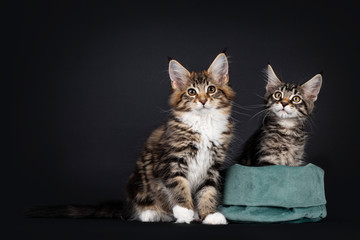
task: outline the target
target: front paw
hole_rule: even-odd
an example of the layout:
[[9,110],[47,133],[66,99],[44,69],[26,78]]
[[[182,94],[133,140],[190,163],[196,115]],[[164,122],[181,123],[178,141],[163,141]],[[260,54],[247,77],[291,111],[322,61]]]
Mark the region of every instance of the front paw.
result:
[[194,220],[194,211],[190,209],[185,208],[178,205],[177,204],[174,208],[173,206],[173,214],[176,219],[176,223],[185,223],[189,224],[190,222]]
[[152,210],[146,210],[142,212],[141,212],[139,216],[139,220],[143,222],[156,222],[160,221],[160,217],[158,213],[156,211]]
[[223,214],[219,212],[215,212],[215,213],[207,215],[203,221],[202,223],[205,224],[219,225],[222,224],[222,225],[227,224],[226,218],[225,218]]

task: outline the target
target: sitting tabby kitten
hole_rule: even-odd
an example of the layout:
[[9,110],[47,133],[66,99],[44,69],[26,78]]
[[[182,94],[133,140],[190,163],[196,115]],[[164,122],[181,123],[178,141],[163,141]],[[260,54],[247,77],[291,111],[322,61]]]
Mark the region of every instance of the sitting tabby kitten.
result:
[[322,76],[318,74],[304,84],[299,85],[282,82],[276,75],[269,64],[267,70],[267,82],[265,98],[266,106],[266,115],[262,126],[256,132],[246,143],[238,163],[253,166],[277,165],[300,166],[304,164],[303,158],[306,139],[305,124],[313,110],[315,102],[321,87],[322,81]]
[[232,134],[232,124],[230,116],[232,105],[232,101],[235,95],[229,84],[227,56],[222,52],[215,59],[207,71],[189,72],[178,62],[172,59],[169,63],[169,73],[171,81],[172,91],[170,98],[171,114],[166,124],[159,127],[149,137],[127,185],[127,195],[132,211],[132,218],[145,222],[166,221],[176,220],[177,223],[189,223],[198,216],[206,224],[227,224],[225,218],[217,209],[219,194],[218,190],[219,182],[219,169],[223,162]]

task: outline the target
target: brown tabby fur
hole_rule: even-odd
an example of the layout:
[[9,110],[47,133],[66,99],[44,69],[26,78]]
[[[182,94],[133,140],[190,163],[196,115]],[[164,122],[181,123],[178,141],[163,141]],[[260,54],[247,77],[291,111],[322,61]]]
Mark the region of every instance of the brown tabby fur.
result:
[[[172,208],[176,205],[195,211],[202,220],[210,214],[216,212],[219,198],[218,188],[219,184],[219,169],[225,158],[226,152],[231,139],[233,127],[230,116],[232,104],[235,94],[228,82],[228,73],[221,82],[209,70],[190,72],[186,79],[182,79],[185,84],[181,87],[175,87],[180,85],[173,82],[173,87],[169,102],[171,109],[171,113],[167,122],[153,131],[147,140],[139,158],[136,163],[136,167],[129,179],[126,189],[128,200],[131,206],[133,219],[139,219],[139,215],[146,210],[155,210],[159,217],[148,221],[170,221],[174,220]],[[197,181],[188,180],[195,169],[189,165],[200,164],[195,162],[203,159],[197,159],[198,153],[201,149],[204,136],[192,126],[184,120],[184,116],[195,111],[197,115],[207,114],[212,116],[218,114],[226,116],[226,123],[220,138],[211,140],[207,150],[209,154],[209,165],[202,174],[196,176]],[[198,104],[201,99],[205,99],[211,104],[211,109],[197,112],[193,108],[194,104]],[[213,94],[209,94],[204,90],[208,86],[215,86],[217,91]],[[196,96],[191,96],[186,92],[190,88],[200,89]]]

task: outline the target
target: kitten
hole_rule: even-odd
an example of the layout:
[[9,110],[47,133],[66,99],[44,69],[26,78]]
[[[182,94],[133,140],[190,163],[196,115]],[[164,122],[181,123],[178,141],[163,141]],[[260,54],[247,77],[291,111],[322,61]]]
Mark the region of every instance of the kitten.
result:
[[244,165],[256,166],[273,165],[277,165],[300,166],[305,164],[304,159],[304,151],[307,135],[305,131],[305,125],[314,108],[314,103],[316,100],[320,90],[322,82],[322,77],[319,73],[305,83],[300,85],[282,82],[276,75],[269,64],[266,73],[267,77],[266,94],[265,92],[266,113],[263,124],[250,138],[245,144],[243,151],[238,160],[238,162]]
[[191,223],[197,216],[206,224],[226,224],[225,216],[216,211],[219,199],[219,169],[223,162],[232,134],[232,124],[230,116],[233,101],[235,94],[229,83],[227,56],[222,52],[215,59],[207,70],[190,72],[174,59],[169,62],[169,73],[171,81],[172,91],[169,102],[171,107],[171,113],[167,123],[154,130],[146,142],[145,146],[136,164],[135,170],[130,177],[127,186],[127,192],[128,202],[131,206],[131,218],[145,222],[168,221],[176,220],[177,223]]

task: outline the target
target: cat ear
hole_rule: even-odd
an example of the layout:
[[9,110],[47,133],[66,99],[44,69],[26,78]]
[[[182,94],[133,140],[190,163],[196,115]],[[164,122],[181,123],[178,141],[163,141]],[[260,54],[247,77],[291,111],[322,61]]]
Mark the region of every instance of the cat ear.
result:
[[318,74],[303,84],[301,86],[304,92],[304,95],[305,99],[313,101],[316,101],[317,99],[318,94],[319,94],[322,83],[322,75],[320,74]]
[[169,65],[169,73],[171,81],[172,88],[175,89],[182,89],[185,87],[190,76],[190,74],[188,70],[181,65],[178,61],[174,60],[170,60]]
[[282,82],[276,75],[270,64],[268,64],[268,66],[265,72],[267,79],[266,91],[269,92],[271,92],[275,90]]
[[229,81],[228,72],[228,61],[226,56],[224,53],[220,53],[214,60],[208,69],[208,73],[212,75],[215,81],[219,83],[220,84],[224,84],[228,82]]

